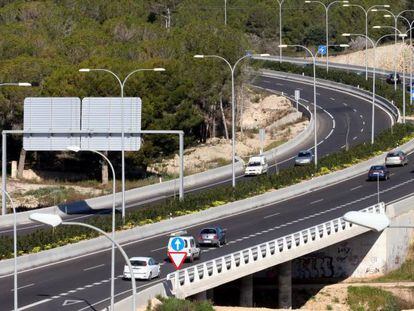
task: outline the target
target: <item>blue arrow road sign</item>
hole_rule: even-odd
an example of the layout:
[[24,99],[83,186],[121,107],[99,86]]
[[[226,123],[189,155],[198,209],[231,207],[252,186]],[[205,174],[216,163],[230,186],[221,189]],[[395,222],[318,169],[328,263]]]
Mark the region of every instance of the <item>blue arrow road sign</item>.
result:
[[185,244],[184,240],[178,236],[171,241],[171,247],[172,247],[174,251],[178,252],[182,250],[184,248]]
[[321,55],[326,55],[327,51],[326,45],[319,45],[318,48],[318,53]]

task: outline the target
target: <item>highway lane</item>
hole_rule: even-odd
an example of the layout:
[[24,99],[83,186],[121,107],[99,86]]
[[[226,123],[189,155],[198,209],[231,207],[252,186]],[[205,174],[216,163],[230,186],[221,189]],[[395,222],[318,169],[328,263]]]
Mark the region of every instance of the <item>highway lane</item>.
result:
[[[219,221],[213,221],[212,224],[219,224],[228,229],[229,244],[219,249],[208,249],[203,252],[202,260],[212,258],[290,233],[335,217],[344,212],[351,209],[363,208],[376,202],[376,183],[364,183],[364,177],[359,177],[336,186],[328,188],[263,208],[226,218]],[[42,302],[27,309],[34,310],[77,310],[106,298],[109,293],[109,273],[110,252],[104,251],[95,254],[26,272],[20,273],[19,281],[21,306],[28,306]],[[150,255],[161,261],[166,259],[165,247],[168,238],[165,234],[160,236],[129,244],[125,249],[130,256],[139,255]],[[10,310],[12,303],[12,279],[10,276],[0,279],[1,299]],[[130,289],[130,283],[119,278],[116,283],[118,294]],[[398,186],[395,193],[403,195],[409,193],[410,183]],[[117,266],[117,275],[121,274],[123,265],[122,259],[118,255]],[[165,263],[162,268],[164,276],[173,269],[169,263]],[[190,229],[189,233],[196,234],[204,224]],[[392,176],[392,180],[382,184],[389,186],[398,180]],[[388,196],[396,190],[384,192],[383,196]],[[402,177],[408,180],[411,176],[409,172]],[[105,301],[95,308],[99,309],[109,301]],[[394,171],[400,175],[408,169]],[[147,282],[139,282],[139,286],[146,286]],[[351,189],[347,193],[342,189]],[[331,103],[333,107],[328,108],[340,107]],[[347,113],[355,113],[352,109]],[[334,146],[340,146],[335,141]],[[120,296],[127,295],[128,291]],[[72,303],[78,300],[82,302]]]
[[[320,157],[338,150],[345,145],[347,118],[349,118],[350,126],[349,141],[351,145],[370,140],[370,119],[371,109],[370,103],[355,96],[318,87],[317,92],[317,102],[320,107],[317,111],[318,115],[318,136],[319,148],[318,153]],[[313,102],[313,85],[307,83],[303,83],[267,77],[256,77],[252,82],[254,85],[285,93],[293,97],[295,88],[301,90],[301,96],[308,107],[313,111],[312,100]],[[282,169],[293,165],[293,159],[301,149],[312,149],[313,143],[313,136],[289,152],[283,154],[278,157],[277,162],[278,169]],[[376,130],[379,131],[390,126],[390,119],[381,111],[377,109],[377,115]],[[203,189],[215,187],[225,184],[230,184],[231,180],[227,179],[208,184],[205,184],[197,188],[185,189],[185,193],[197,192]],[[19,235],[30,233],[44,226],[37,224],[18,225],[18,231]],[[68,215],[64,220],[83,221],[96,215],[76,215]],[[127,202],[127,210],[134,209],[149,203],[148,201],[144,202],[133,202]],[[12,235],[12,227],[5,227],[0,230],[1,235]],[[166,196],[153,198],[151,202],[158,202],[164,200]],[[276,172],[275,163],[269,163],[272,165],[270,173]],[[238,175],[238,179],[244,179],[244,175]]]
[[[377,182],[367,182],[365,174],[345,182],[285,201],[277,203],[261,208],[193,227],[188,229],[189,234],[196,235],[202,227],[214,224],[219,224],[228,229],[228,244],[220,248],[204,248],[201,261],[210,259],[292,233],[340,216],[350,210],[357,210],[377,203]],[[89,310],[95,310],[86,303],[93,304],[107,297],[109,293],[109,276],[110,250],[27,272],[20,273],[19,285],[24,287],[19,292],[21,306],[29,305],[35,302],[44,302],[28,309],[33,310],[79,310],[85,307]],[[414,182],[414,175],[411,164],[403,168],[391,168],[392,174],[390,181],[380,182],[380,200],[389,202],[406,195],[411,195]],[[148,255],[163,263],[161,279],[165,277],[167,273],[173,271],[172,265],[166,261],[166,244],[168,240],[168,235],[164,234],[157,237],[131,243],[125,246],[126,252],[131,256]],[[0,280],[0,299],[5,302],[6,310],[10,310],[12,303],[12,276]],[[116,282],[117,293],[122,293],[119,298],[129,294],[130,282],[119,277]],[[121,275],[124,262],[117,254],[117,275]],[[143,287],[160,280],[155,279],[151,282],[138,281],[138,286]],[[68,300],[81,300],[74,305],[62,306]],[[108,302],[107,300],[93,307],[99,310]],[[414,161],[414,156],[410,156],[410,161]]]

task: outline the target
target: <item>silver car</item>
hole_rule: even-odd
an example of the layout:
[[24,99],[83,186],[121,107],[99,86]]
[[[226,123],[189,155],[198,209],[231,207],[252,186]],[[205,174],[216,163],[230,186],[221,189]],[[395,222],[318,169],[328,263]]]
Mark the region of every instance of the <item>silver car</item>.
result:
[[296,157],[295,160],[295,164],[296,166],[307,165],[311,164],[313,159],[313,153],[310,151],[300,151]]
[[408,159],[405,153],[404,152],[399,150],[400,151],[397,151],[389,152],[386,157],[385,162],[386,166],[392,166],[396,165],[403,166],[407,164],[408,164]]

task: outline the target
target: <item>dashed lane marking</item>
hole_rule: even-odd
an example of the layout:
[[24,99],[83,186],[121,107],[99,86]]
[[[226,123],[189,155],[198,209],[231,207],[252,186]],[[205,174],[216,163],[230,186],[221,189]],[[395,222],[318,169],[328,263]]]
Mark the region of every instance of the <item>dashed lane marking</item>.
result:
[[364,186],[360,185],[359,186],[351,188],[350,191],[353,191],[362,187]]
[[324,199],[323,198],[318,200],[317,200],[310,203],[310,205],[311,205],[322,202]]
[[83,271],[87,271],[102,267],[103,266],[105,266],[105,264],[102,264],[94,266],[84,269],[83,270]]
[[279,215],[281,214],[279,213],[276,213],[268,215],[264,217],[263,218],[265,219]]

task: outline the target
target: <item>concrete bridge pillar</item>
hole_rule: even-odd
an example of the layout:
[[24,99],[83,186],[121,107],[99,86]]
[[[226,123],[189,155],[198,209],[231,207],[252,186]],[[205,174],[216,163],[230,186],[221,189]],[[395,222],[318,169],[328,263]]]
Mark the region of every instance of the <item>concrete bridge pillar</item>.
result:
[[253,305],[253,274],[246,276],[241,279],[240,292],[240,306],[245,307],[252,307]]
[[278,284],[279,293],[278,298],[279,308],[287,309],[291,309],[292,305],[292,265],[291,261],[289,261],[279,265]]
[[200,292],[194,295],[194,299],[197,301],[202,301],[207,300],[207,291],[204,291]]

